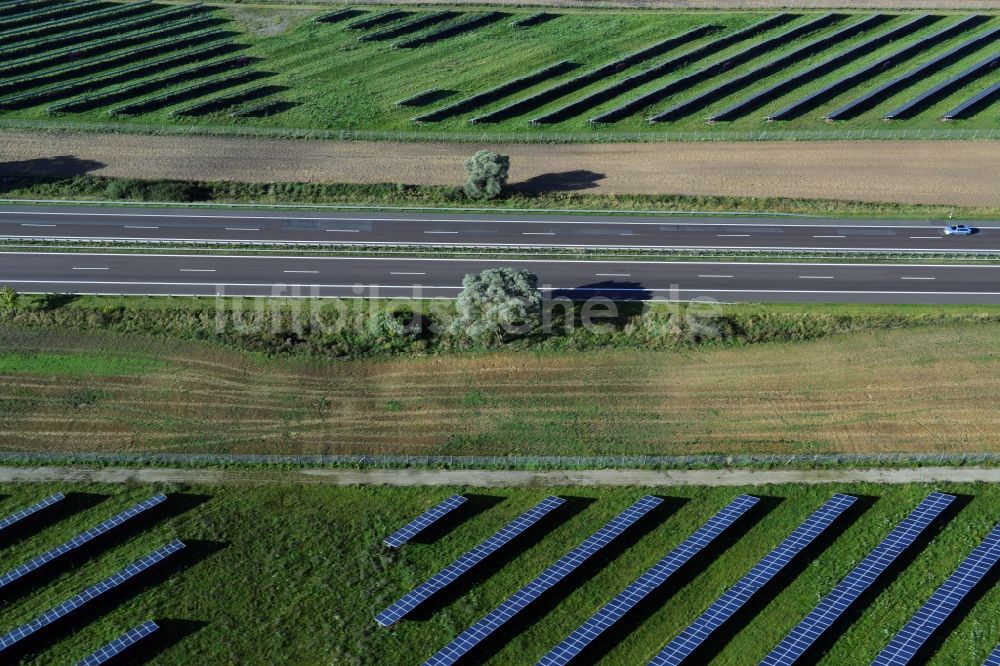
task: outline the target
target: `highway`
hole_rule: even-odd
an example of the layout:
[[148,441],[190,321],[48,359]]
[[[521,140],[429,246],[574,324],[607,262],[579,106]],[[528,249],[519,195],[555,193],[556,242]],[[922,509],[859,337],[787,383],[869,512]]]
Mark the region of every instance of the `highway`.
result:
[[59,206],[1,206],[0,211],[0,238],[15,239],[329,244],[509,247],[762,250],[1000,251],[1000,223],[983,224],[972,236],[945,236],[941,231],[947,221],[881,223],[866,221],[801,218],[777,218],[645,217],[517,214],[500,211],[490,214],[398,213],[286,211]]
[[0,254],[0,282],[23,292],[172,295],[207,295],[452,298],[458,294],[463,276],[491,267],[508,266],[534,271],[546,295],[584,297],[601,295],[624,299],[681,300],[708,298],[723,301],[1000,304],[1000,266],[693,262],[617,262],[554,260],[520,261],[358,257],[235,256],[146,254],[21,252]]

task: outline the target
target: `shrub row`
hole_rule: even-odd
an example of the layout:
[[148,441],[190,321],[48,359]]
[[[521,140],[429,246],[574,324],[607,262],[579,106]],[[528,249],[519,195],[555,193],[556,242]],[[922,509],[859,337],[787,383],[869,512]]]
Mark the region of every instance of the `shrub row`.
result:
[[[71,15],[88,6],[96,4],[96,0],[80,0],[76,2],[62,3],[53,2],[49,3],[22,3],[13,5],[9,7],[0,8],[0,26],[6,31],[24,25],[32,25],[39,21],[44,21],[54,18]],[[39,7],[28,11],[16,12],[20,8],[26,8],[31,6]]]
[[432,122],[446,119],[474,109],[502,98],[513,93],[523,90],[553,77],[558,76],[576,67],[574,63],[563,60],[532,73],[507,82],[484,92],[465,98],[447,106],[414,118],[417,122]]
[[266,74],[249,69],[199,82],[195,84],[110,110],[111,115],[136,115],[150,112],[216,92],[265,76]]
[[423,34],[408,40],[395,43],[394,48],[415,48],[430,43],[440,41],[503,19],[507,14],[495,11],[472,15],[464,19],[452,24]]
[[277,86],[266,84],[255,86],[205,100],[175,111],[170,115],[183,116],[201,115],[231,108],[243,103],[258,100],[280,90]]
[[[123,32],[161,25],[164,20],[175,20],[180,17],[203,11],[200,5],[184,5],[177,7],[170,7],[136,17],[130,16],[115,19],[100,26],[77,30],[16,45],[0,50],[0,57],[13,60],[51,51],[83,42],[89,42],[106,38],[113,39]],[[141,7],[143,11],[148,10],[150,6]]]
[[[807,23],[799,25],[784,33],[776,35],[755,43],[734,54],[725,57],[692,73],[642,95],[595,118],[590,119],[590,123],[613,122],[632,114],[674,93],[685,90],[698,83],[728,71],[762,54],[786,44],[790,41],[838,20],[842,16],[835,14],[826,14]],[[766,30],[774,25],[767,25]]]
[[127,86],[98,93],[48,107],[47,111],[54,113],[67,112],[81,112],[124,101],[174,85],[184,83],[210,75],[246,66],[251,62],[246,56],[237,56],[201,64],[171,73],[142,81]]
[[889,16],[880,14],[861,20],[807,43],[780,57],[768,59],[762,64],[738,76],[719,83],[713,87],[681,102],[651,117],[649,122],[659,122],[679,119],[769,76],[792,65],[799,65],[808,58],[830,47],[870,29],[888,20]]
[[451,9],[419,16],[410,21],[373,32],[358,37],[359,41],[365,42],[370,41],[384,41],[405,35],[453,18],[461,14]]
[[29,41],[33,42],[52,35],[62,34],[72,32],[79,32],[87,28],[103,25],[110,19],[116,19],[121,16],[129,16],[151,11],[156,7],[147,0],[125,4],[118,4],[88,12],[76,14],[40,23],[33,21],[29,24],[17,29],[0,33],[0,42],[6,45]]
[[44,68],[64,64],[67,58],[78,59],[106,54],[128,46],[145,43],[151,40],[185,33],[213,26],[218,20],[209,16],[201,16],[189,20],[171,24],[164,27],[156,27],[105,39],[79,47],[72,47],[49,53],[37,58],[16,63],[0,69],[0,81],[6,78],[37,71]]
[[672,49],[706,35],[715,30],[714,26],[707,24],[685,32],[609,62],[595,69],[588,71],[520,100],[514,102],[483,116],[472,119],[472,123],[491,122],[498,122],[538,108],[550,102],[574,92],[636,64],[643,62]]
[[146,62],[115,71],[102,77],[87,77],[70,82],[30,91],[22,94],[0,99],[0,109],[8,110],[25,108],[39,104],[68,97],[88,91],[101,89],[160,72],[167,69],[202,61],[231,51],[239,46],[231,43],[217,43],[210,46],[184,52],[152,62]]
[[511,26],[517,28],[522,28],[534,26],[557,18],[560,15],[547,12],[539,12],[515,20],[510,23]]
[[356,30],[365,30],[403,19],[412,14],[412,12],[397,9],[393,9],[358,21],[353,22],[347,25],[347,29]]
[[312,19],[314,22],[325,23],[337,23],[354,17],[363,14],[365,11],[349,7],[318,15]]
[[769,102],[848,63],[858,59],[907,34],[912,32],[925,23],[926,17],[916,17],[916,19],[883,32],[859,44],[852,45],[847,49],[772,85],[718,112],[712,120],[729,120],[740,116],[759,108]]
[[[46,84],[57,84],[64,81],[105,71],[125,64],[141,61],[195,45],[228,37],[227,33],[214,29],[190,34],[177,39],[171,38],[164,40],[147,43],[140,47],[110,55],[103,56],[84,62],[77,62],[41,73],[7,81],[0,83],[0,94],[8,94],[36,88]],[[244,47],[228,41],[214,45],[220,52],[229,51]]]

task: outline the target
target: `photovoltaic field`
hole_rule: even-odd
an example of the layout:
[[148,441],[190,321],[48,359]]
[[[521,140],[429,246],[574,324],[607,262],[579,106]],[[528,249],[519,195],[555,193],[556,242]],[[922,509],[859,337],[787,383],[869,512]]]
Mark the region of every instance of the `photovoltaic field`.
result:
[[439,133],[484,132],[560,133],[582,137],[595,132],[642,132],[807,129],[999,129],[995,103],[1000,95],[1000,16],[982,13],[719,12],[595,11],[420,7],[336,8],[328,10],[171,5],[143,2],[23,0],[0,5],[0,119],[257,126],[275,128]]
[[[917,537],[830,629],[808,662],[826,666],[871,663],[920,612],[963,566],[980,562],[988,573],[969,589],[948,597],[959,600],[915,661],[933,666],[979,666],[1000,641],[1000,593],[995,562],[998,489],[988,485],[818,485],[814,486],[500,489],[335,487],[285,482],[280,471],[244,473],[241,482],[211,485],[0,484],[0,514],[6,516],[60,492],[64,499],[0,532],[0,570],[9,571],[119,513],[163,493],[163,503],[3,589],[1,636],[166,546],[169,556],[110,588],[78,610],[0,651],[5,663],[72,664],[150,620],[158,629],[136,641],[117,664],[416,664],[425,661],[539,575],[552,584],[480,645],[489,659],[469,662],[510,665],[563,663],[546,655],[605,606],[638,580],[650,587],[642,599],[630,598],[627,607],[573,662],[608,666],[645,664],[678,638],[686,638],[719,599],[740,607],[686,662],[739,666],[758,663],[857,568],[905,521]],[[511,523],[545,503],[556,505],[407,613],[391,629],[375,623],[376,614]],[[469,499],[398,549],[388,550],[380,541],[425,510],[457,492]],[[941,496],[935,490],[953,497],[940,513],[907,517]],[[556,570],[553,566],[571,552],[588,557]],[[676,549],[699,548],[685,564]]]

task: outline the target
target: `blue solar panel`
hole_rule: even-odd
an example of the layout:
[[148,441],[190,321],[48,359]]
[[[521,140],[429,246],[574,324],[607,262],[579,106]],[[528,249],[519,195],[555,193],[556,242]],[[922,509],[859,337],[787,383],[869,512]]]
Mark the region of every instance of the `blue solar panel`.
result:
[[686,563],[706,547],[758,502],[758,498],[746,495],[742,495],[718,512],[683,542],[669,553],[585,622],[538,662],[538,666],[551,666],[567,664],[646,596],[661,585]]
[[565,502],[561,497],[548,497],[540,503],[519,516],[490,537],[458,558],[435,575],[374,617],[380,626],[389,626],[397,622],[430,596],[451,583],[464,573],[533,525],[551,511]]
[[721,596],[700,616],[686,628],[649,662],[650,666],[679,665],[693,652],[717,629],[733,616],[752,596],[769,582],[803,550],[811,543],[852,505],[858,498],[838,493],[808,517],[785,539]]
[[0,637],[0,651],[5,649],[76,610],[96,598],[133,578],[184,547],[182,542],[174,540],[163,547],[137,560],[111,576],[88,588],[79,594],[51,609],[27,623]]
[[64,495],[58,492],[42,500],[31,506],[10,515],[0,521],[0,531],[5,529],[29,516],[53,505],[64,499]]
[[661,503],[661,499],[650,496],[644,496],[588,538],[581,544],[547,568],[533,580],[509,597],[481,620],[466,630],[425,662],[425,666],[440,666],[452,664],[549,589],[558,583],[593,555],[616,538],[648,512]]
[[390,548],[398,548],[405,544],[422,531],[466,501],[465,497],[456,494],[447,498],[439,504],[426,511],[408,524],[385,539],[383,543]]
[[60,545],[3,574],[0,578],[0,589],[73,550],[82,546],[105,533],[161,503],[167,499],[163,494],[158,494],[137,504]]
[[987,658],[983,664],[983,666],[1000,666],[1000,644],[994,650]]
[[1000,525],[983,540],[894,637],[873,662],[873,666],[900,666],[910,663],[921,648],[968,594],[1000,559]]
[[929,495],[824,598],[761,662],[761,666],[792,666],[836,620],[916,539],[951,503],[955,498],[951,495],[935,492]]
[[158,625],[150,619],[129,630],[79,662],[76,666],[97,666],[115,657],[128,648],[159,629]]

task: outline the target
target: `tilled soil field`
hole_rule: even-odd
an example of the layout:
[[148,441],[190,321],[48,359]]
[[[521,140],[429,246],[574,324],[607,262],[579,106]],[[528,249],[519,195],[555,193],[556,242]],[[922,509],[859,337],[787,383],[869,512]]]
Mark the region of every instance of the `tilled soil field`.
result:
[[295,181],[362,183],[380,182],[437,185],[459,184],[464,178],[462,161],[478,149],[487,148],[511,155],[513,184],[526,189],[581,191],[602,194],[669,194],[807,198],[975,206],[1000,206],[1000,191],[995,186],[1000,167],[1000,143],[984,141],[796,142],[475,145],[458,143],[333,142],[284,139],[242,139],[195,136],[160,136],[10,132],[0,134],[0,174],[78,175],[266,182]]

